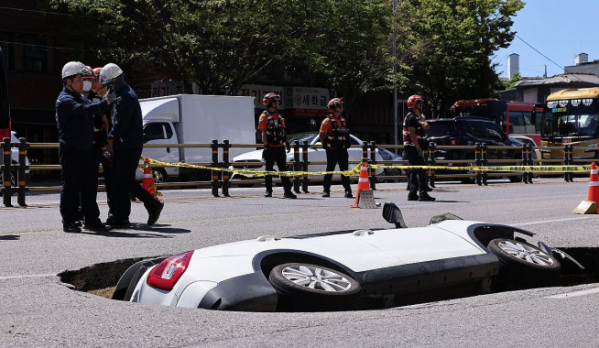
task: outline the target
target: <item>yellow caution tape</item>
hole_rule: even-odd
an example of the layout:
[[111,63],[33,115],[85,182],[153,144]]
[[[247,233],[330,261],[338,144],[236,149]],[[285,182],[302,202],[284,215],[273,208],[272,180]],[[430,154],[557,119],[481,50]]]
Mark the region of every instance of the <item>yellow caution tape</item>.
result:
[[[478,172],[518,172],[522,173],[543,172],[559,172],[586,173],[590,172],[590,165],[569,165],[547,166],[526,166],[522,165],[514,166],[432,166],[424,165],[420,166],[400,165],[381,165],[369,164],[368,166],[373,169],[402,169],[407,170],[414,169],[437,170],[463,171]],[[249,178],[254,177],[260,177],[268,175],[292,177],[296,176],[309,175],[341,174],[347,176],[359,176],[360,171],[362,166],[362,162],[355,166],[354,168],[347,171],[326,171],[320,172],[298,171],[272,171],[245,169],[235,169],[194,165],[182,162],[174,163],[163,162],[148,158],[150,164],[162,166],[178,167],[207,170],[225,172],[237,173]],[[143,166],[138,167],[143,170]],[[144,160],[145,156],[140,159]]]

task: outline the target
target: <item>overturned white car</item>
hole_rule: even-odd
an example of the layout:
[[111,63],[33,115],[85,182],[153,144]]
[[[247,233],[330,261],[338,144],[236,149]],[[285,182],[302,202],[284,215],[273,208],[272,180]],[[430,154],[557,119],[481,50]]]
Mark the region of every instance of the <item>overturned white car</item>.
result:
[[531,283],[535,285],[550,284],[559,272],[560,263],[551,249],[540,242],[540,247],[533,246],[519,236],[530,237],[533,233],[506,225],[462,220],[451,214],[433,217],[428,227],[406,228],[398,206],[387,202],[382,212],[386,220],[397,225],[393,229],[342,231],[282,238],[269,235],[250,240],[198,249],[171,256],[137,262],[122,275],[114,291],[113,299],[169,306],[227,310],[258,311],[299,311],[344,310],[387,307],[464,296],[489,293],[492,287],[514,282]]

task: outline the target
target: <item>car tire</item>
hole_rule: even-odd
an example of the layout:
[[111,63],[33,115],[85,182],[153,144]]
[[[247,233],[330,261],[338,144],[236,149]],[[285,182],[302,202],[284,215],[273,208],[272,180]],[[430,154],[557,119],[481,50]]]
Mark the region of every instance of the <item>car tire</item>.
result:
[[[14,195],[13,196],[17,194],[17,185],[16,176],[15,174],[11,172],[10,174],[11,186],[12,188],[11,195]],[[0,171],[0,185],[2,186],[2,190],[4,189],[4,172],[2,171]],[[3,192],[4,191],[0,191],[0,196],[3,196]]]
[[127,269],[120,278],[113,292],[112,299],[124,301],[130,301],[134,290],[137,284],[148,268],[149,268],[163,261],[167,257],[162,257],[153,259],[138,261]]
[[500,264],[500,274],[512,281],[524,284],[541,285],[545,285],[555,279],[561,268],[559,261],[552,255],[550,255],[539,248],[523,241],[499,238],[491,240],[488,246],[489,251],[495,255],[498,259]]
[[166,172],[163,168],[160,168],[156,169],[152,169],[152,173],[153,179],[155,184],[163,183],[167,181],[167,176]]
[[510,182],[515,183],[522,182],[523,178],[522,176],[509,176],[508,178]]
[[269,280],[279,295],[279,306],[281,310],[302,311],[335,310],[344,310],[351,309],[360,296],[361,287],[358,282],[346,274],[330,268],[312,264],[302,263],[286,263],[274,267],[270,273]]

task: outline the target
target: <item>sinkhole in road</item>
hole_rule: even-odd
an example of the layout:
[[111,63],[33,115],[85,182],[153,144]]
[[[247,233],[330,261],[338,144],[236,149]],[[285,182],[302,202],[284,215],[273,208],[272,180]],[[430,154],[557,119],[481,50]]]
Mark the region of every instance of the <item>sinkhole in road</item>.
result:
[[[131,266],[137,262],[156,257],[150,257],[146,258],[137,258],[123,259],[105,263],[100,263],[77,270],[66,271],[59,274],[61,281],[66,284],[70,284],[74,290],[91,293],[106,298],[112,298],[113,291],[121,275]],[[577,247],[559,248],[558,249],[565,252],[577,261],[585,269],[581,269],[576,263],[566,259],[559,259],[562,267],[559,277],[550,285],[544,284],[543,287],[552,286],[572,286],[586,284],[599,283],[599,248]],[[521,290],[535,287],[535,286],[515,284],[508,284],[510,286],[492,287],[490,292],[495,293],[507,291]],[[410,304],[411,304],[431,301],[419,301],[417,299]]]

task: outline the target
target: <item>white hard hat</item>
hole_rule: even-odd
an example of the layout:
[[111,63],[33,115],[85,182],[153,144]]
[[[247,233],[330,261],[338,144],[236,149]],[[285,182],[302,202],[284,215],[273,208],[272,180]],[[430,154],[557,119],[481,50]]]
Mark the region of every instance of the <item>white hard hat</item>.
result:
[[76,61],[72,61],[65,64],[62,70],[62,76],[63,80],[64,78],[76,75],[81,75],[86,76],[91,75],[91,71],[87,66],[80,62]]
[[119,76],[123,73],[122,69],[120,67],[113,63],[107,63],[102,69],[100,73],[100,81],[102,85],[106,85],[110,83],[113,79]]

